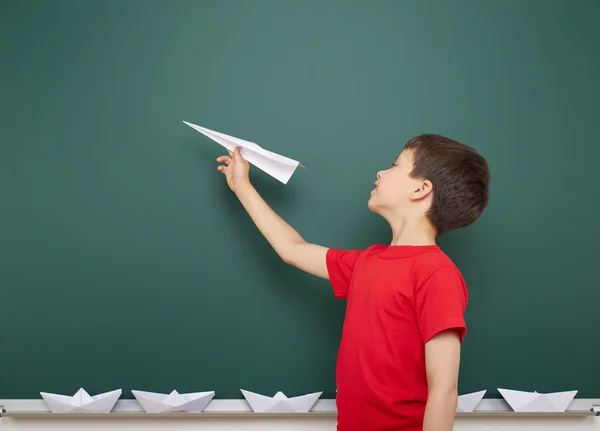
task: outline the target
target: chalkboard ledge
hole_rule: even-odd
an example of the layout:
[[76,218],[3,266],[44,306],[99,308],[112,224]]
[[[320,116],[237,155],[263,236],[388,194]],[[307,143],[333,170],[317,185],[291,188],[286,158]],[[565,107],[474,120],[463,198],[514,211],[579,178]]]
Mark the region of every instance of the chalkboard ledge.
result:
[[[194,418],[217,419],[235,418],[254,419],[279,418],[293,419],[326,418],[336,418],[336,412],[283,413],[226,412],[178,413],[115,412],[107,413],[80,413],[76,414],[43,412],[18,412],[12,411],[1,413],[0,417],[19,419],[76,419],[137,418],[151,419],[155,418],[170,419],[190,419]],[[600,411],[588,410],[579,411],[572,410],[564,412],[534,412],[488,411],[460,412],[456,414],[458,418],[493,417],[546,418],[567,418],[591,416],[600,416]]]
[[[202,413],[196,413],[176,412],[172,413],[145,413],[136,400],[119,400],[111,413],[54,413],[50,412],[43,400],[0,400],[0,416],[6,418],[23,419],[86,419],[127,418],[150,419],[233,419],[237,418],[250,419],[282,418],[289,419],[335,418],[336,414],[335,400],[325,399],[319,400],[309,413],[256,413],[251,411],[246,401],[238,399],[232,400],[221,399],[212,401]],[[513,412],[503,399],[484,399],[474,412],[457,412],[457,418],[511,418],[575,418],[591,416],[600,416],[600,399],[575,399],[567,412]]]

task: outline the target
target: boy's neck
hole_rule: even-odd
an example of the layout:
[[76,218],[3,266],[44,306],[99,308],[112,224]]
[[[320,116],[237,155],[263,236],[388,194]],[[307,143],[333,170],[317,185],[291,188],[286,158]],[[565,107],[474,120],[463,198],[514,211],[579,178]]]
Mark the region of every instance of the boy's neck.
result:
[[419,220],[412,220],[400,219],[389,222],[392,230],[392,240],[390,245],[395,246],[403,245],[418,246],[436,245],[436,235],[433,227],[429,221],[421,219]]

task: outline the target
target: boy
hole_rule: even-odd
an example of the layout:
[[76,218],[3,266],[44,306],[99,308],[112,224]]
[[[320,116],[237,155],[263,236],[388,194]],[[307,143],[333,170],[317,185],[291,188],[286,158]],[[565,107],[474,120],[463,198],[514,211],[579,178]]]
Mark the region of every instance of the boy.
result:
[[330,280],[336,298],[347,298],[346,314],[336,367],[338,431],[448,431],[452,429],[457,405],[457,385],[461,344],[466,331],[464,314],[468,299],[465,283],[457,268],[435,243],[437,237],[452,230],[470,225],[481,215],[488,203],[489,172],[487,161],[472,148],[442,136],[429,134],[411,139],[389,169],[379,172],[368,205],[371,210],[385,218],[391,226],[393,237],[390,245],[375,245],[365,250],[341,250],[308,243],[267,205],[249,182],[249,166],[236,147],[235,153],[217,158],[219,171],[225,174],[228,183],[258,228],[284,261],[314,275]]

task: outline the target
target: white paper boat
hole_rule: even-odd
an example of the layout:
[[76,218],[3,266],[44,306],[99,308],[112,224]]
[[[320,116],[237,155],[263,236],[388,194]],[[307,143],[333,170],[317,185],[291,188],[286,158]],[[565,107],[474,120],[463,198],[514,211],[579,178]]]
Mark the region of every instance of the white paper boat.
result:
[[458,401],[457,412],[473,412],[474,410],[483,398],[487,390],[480,391],[461,395],[458,397]]
[[188,126],[201,133],[232,152],[238,145],[241,149],[241,154],[248,162],[285,184],[288,182],[298,166],[303,166],[297,161],[264,149],[255,143],[214,131],[185,121],[182,121]]
[[319,398],[322,394],[322,392],[313,393],[295,397],[289,398],[279,390],[273,397],[270,397],[258,394],[241,389],[242,393],[254,412],[269,413],[300,413],[309,412]]
[[562,412],[566,411],[568,407],[578,392],[577,390],[551,393],[545,393],[518,391],[498,388],[498,390],[514,411],[519,412]]
[[179,394],[175,389],[169,394],[156,393],[136,390],[132,390],[133,394],[145,411],[149,413],[191,412],[202,412],[206,407],[215,395],[215,391]]
[[40,392],[42,397],[53,413],[109,413],[116,403],[122,392],[121,389],[92,396],[90,396],[82,387],[75,395],[69,396]]

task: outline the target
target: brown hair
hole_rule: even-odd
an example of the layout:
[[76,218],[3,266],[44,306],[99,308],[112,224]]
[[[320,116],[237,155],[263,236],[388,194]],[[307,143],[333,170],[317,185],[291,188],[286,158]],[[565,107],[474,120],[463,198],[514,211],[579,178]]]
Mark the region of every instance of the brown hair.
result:
[[489,199],[489,170],[487,161],[471,147],[440,135],[432,134],[424,134],[409,140],[405,145],[405,149],[414,150],[414,167],[410,175],[414,178],[428,179],[433,185],[433,200],[427,216],[436,229],[438,236],[456,229],[468,226],[476,221],[487,206]]

